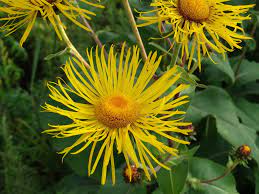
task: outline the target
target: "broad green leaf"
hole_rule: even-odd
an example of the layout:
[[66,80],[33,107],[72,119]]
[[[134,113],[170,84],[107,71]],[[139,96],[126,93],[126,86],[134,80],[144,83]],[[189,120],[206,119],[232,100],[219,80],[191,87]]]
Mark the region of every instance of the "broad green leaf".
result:
[[202,118],[207,116],[210,115],[214,116],[218,116],[223,119],[235,122],[239,122],[235,114],[235,108],[232,102],[232,100],[230,96],[222,89],[217,87],[211,86],[210,85],[207,89],[200,91],[202,92],[197,92],[195,96],[192,98],[190,107],[187,115],[186,120],[190,120],[195,123],[199,122]]
[[248,126],[255,130],[255,131],[259,131],[259,104],[252,103],[242,98],[238,98],[240,99],[237,99],[235,103],[236,103],[237,113],[240,119],[243,124]]
[[200,132],[199,139],[199,143],[200,147],[198,151],[197,156],[201,157],[208,158],[214,161],[214,162],[225,163],[227,162],[229,151],[232,150],[233,145],[231,145],[224,139],[222,137],[218,132],[216,121],[215,117],[211,116],[207,116],[209,117],[204,118],[196,128]]
[[185,151],[181,151],[179,157],[174,157],[170,160],[167,163],[168,166],[172,166],[170,171],[164,169],[160,169],[158,173],[157,182],[158,180],[159,187],[164,194],[178,194],[183,190],[188,173],[188,160],[195,154],[199,147],[200,146],[198,146],[188,150],[187,147],[183,147]]
[[170,171],[163,169],[162,169],[159,171],[157,180],[159,185],[159,187],[163,192],[165,194],[179,194],[182,190],[184,186],[188,173],[188,162],[189,161],[185,160],[184,161],[176,166],[173,166],[171,170]]
[[225,59],[220,55],[215,53],[213,53],[212,52],[211,57],[216,64],[215,64],[211,61],[207,61],[207,64],[218,69],[229,77],[232,83],[234,83],[235,79],[235,76],[230,64],[227,55]]
[[80,193],[89,194],[95,194],[98,192],[100,185],[98,185],[96,181],[92,179],[75,175],[69,175],[67,176],[66,176],[59,182],[54,187],[56,194],[82,194]]
[[255,81],[259,79],[259,63],[257,63],[253,61],[243,60],[240,66],[236,80],[237,82],[238,83],[242,85],[246,84],[250,82]]
[[235,87],[231,88],[231,90],[233,94],[234,97],[234,95],[236,96],[240,96],[255,95],[259,95],[259,83],[254,82],[250,82],[242,85],[235,85]]
[[235,181],[234,177],[230,174],[216,181],[209,183],[204,183],[194,182],[194,180],[209,180],[217,177],[223,174],[226,168],[225,167],[214,162],[210,160],[196,157],[195,157],[190,160],[189,169],[189,184],[187,185],[189,188],[188,194],[238,194],[237,190],[236,189]]
[[237,147],[243,144],[247,144],[253,149],[252,155],[259,164],[259,157],[258,136],[255,130],[239,122],[239,120],[236,112],[236,108],[231,98],[226,91],[220,88],[211,86],[211,87],[196,94],[192,100],[190,107],[188,111],[187,119],[195,123],[199,122],[202,118],[211,115],[216,118],[216,124],[219,134],[227,141],[231,144]]
[[259,153],[258,140],[258,136],[255,131],[255,130],[247,126],[240,123],[240,124],[230,122],[219,119],[218,121],[217,119],[217,127],[219,132],[222,136],[225,139],[230,143],[236,147],[237,147],[243,144],[246,144],[250,146],[252,150],[251,156],[259,163]]

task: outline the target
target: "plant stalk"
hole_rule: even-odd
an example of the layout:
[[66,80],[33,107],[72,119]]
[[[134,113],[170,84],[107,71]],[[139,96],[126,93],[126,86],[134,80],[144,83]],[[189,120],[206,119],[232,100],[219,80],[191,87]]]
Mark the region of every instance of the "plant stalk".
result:
[[72,43],[68,37],[66,33],[59,17],[58,15],[58,21],[59,19],[58,26],[58,27],[60,31],[62,37],[67,46],[70,50],[71,54],[81,61],[87,68],[90,68],[89,64],[86,62],[82,56],[77,50]]
[[[92,27],[86,19],[80,14],[80,17],[84,24],[90,31],[91,32],[89,32],[91,36],[95,42],[98,46],[100,48],[104,47],[103,46],[103,45],[99,38],[95,32]],[[108,56],[107,52],[104,48],[104,53],[107,60]],[[75,1],[77,7],[80,8],[80,7],[77,0],[74,0],[74,3]]]
[[209,184],[220,179],[225,177],[226,176],[230,173],[231,173],[231,172],[239,163],[238,162],[234,162],[234,164],[225,170],[225,172],[221,175],[215,178],[207,180],[200,180],[200,183],[204,183]]
[[124,8],[126,12],[131,26],[134,34],[137,40],[138,46],[140,47],[141,51],[141,55],[144,62],[146,62],[147,58],[147,56],[145,48],[141,37],[139,32],[135,21],[134,16],[130,7],[129,1],[127,0],[122,0]]

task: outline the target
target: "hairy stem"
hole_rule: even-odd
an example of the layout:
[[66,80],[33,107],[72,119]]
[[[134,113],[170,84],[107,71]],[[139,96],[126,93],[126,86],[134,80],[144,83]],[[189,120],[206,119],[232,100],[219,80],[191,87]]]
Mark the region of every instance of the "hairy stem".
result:
[[90,68],[89,64],[88,64],[82,56],[77,50],[72,43],[68,37],[61,22],[59,16],[58,18],[59,22],[58,23],[58,27],[60,31],[62,37],[67,46],[70,50],[71,54],[81,61],[87,68]]
[[124,8],[125,9],[131,26],[134,34],[137,40],[137,42],[141,50],[141,55],[144,62],[147,60],[147,56],[145,48],[141,37],[136,24],[132,11],[130,7],[129,2],[128,0],[122,0]]

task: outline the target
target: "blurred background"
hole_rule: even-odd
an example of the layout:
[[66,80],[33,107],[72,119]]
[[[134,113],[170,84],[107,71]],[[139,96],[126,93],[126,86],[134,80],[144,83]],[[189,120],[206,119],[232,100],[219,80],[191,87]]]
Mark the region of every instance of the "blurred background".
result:
[[[56,81],[56,77],[64,77],[64,74],[60,68],[69,56],[65,53],[54,56],[50,55],[66,49],[64,43],[60,42],[51,26],[41,19],[38,20],[23,48],[19,47],[19,40],[24,30],[20,30],[10,36],[6,37],[0,31],[0,194],[104,194],[108,193],[119,194],[144,193],[165,194],[190,193],[230,194],[235,193],[248,194],[259,193],[259,172],[258,168],[259,160],[259,49],[257,45],[259,41],[258,18],[259,14],[257,6],[251,13],[252,20],[243,24],[246,32],[254,38],[243,43],[243,49],[231,53],[225,61],[218,55],[213,55],[214,60],[219,63],[215,65],[205,58],[203,62],[202,72],[196,71],[191,79],[209,87],[194,87],[190,94],[192,98],[188,111],[187,120],[193,122],[194,133],[191,138],[192,143],[190,147],[183,149],[184,158],[172,168],[172,172],[161,171],[158,175],[158,179],[149,183],[144,181],[138,184],[128,184],[124,182],[122,167],[118,168],[117,183],[113,188],[110,183],[100,187],[98,175],[87,178],[87,160],[83,154],[66,156],[64,163],[56,152],[64,148],[65,144],[46,135],[41,133],[54,118],[46,113],[41,112],[41,107],[47,100],[48,96],[47,81]],[[125,40],[130,47],[136,43],[120,0],[104,0],[105,9],[101,10],[93,9],[97,15],[90,22],[103,44],[109,45],[114,44],[118,51]],[[225,172],[224,168],[229,160],[229,152],[246,143],[252,150],[252,158],[245,167],[240,165],[228,176],[212,184],[205,184],[200,188],[195,184],[194,178],[209,179]],[[68,28],[67,32],[76,47],[85,56],[85,49],[96,45],[88,33],[64,19]],[[147,51],[156,50],[163,55],[168,48],[166,40],[153,40],[149,37],[159,37],[156,25],[140,29]],[[133,10],[147,10],[150,1],[129,0]],[[256,0],[234,0],[235,5],[256,3]],[[165,55],[160,70],[164,71],[171,55]],[[176,189],[170,189],[172,185],[178,185]]]

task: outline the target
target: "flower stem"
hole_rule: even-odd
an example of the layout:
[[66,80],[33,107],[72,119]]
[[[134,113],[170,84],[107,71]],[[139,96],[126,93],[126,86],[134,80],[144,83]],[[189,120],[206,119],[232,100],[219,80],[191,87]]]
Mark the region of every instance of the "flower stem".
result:
[[[82,14],[80,14],[80,17],[84,24],[90,31],[91,32],[89,32],[91,36],[95,42],[98,46],[100,48],[104,47],[103,46],[103,45],[99,38],[95,32],[92,27]],[[104,48],[104,53],[106,58],[108,58],[108,55],[105,49]],[[74,0],[74,3],[75,1],[77,7],[80,8],[80,7],[77,0]]]
[[139,32],[135,21],[134,16],[130,7],[129,1],[127,0],[122,0],[124,8],[126,12],[131,26],[134,34],[137,40],[137,42],[141,50],[141,55],[144,62],[147,60],[147,56],[143,42]]
[[58,27],[60,31],[62,37],[67,46],[70,50],[71,54],[77,58],[88,68],[90,68],[89,64],[86,62],[82,56],[77,50],[72,43],[68,37],[66,33],[59,17],[58,15],[58,21],[59,19],[58,26]]
[[[171,49],[173,46],[171,41],[168,36],[166,39]],[[165,27],[163,21],[161,24],[161,31],[164,32],[165,32]]]
[[236,161],[237,162],[232,163],[234,164],[232,165],[225,170],[225,172],[221,175],[215,178],[207,180],[200,180],[200,183],[204,183],[208,184],[218,180],[225,177],[226,176],[230,173],[231,173],[231,171],[240,163]]

